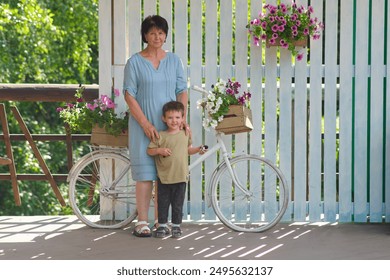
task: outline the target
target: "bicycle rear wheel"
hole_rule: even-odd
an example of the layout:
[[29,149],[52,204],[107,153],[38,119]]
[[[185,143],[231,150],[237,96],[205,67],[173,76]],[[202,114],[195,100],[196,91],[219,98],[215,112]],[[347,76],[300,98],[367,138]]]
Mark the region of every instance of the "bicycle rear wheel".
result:
[[245,190],[243,192],[233,181],[227,164],[223,164],[211,179],[211,190],[210,197],[212,206],[216,214],[222,223],[228,227],[236,231],[249,232],[262,232],[268,230],[279,222],[283,215],[288,205],[288,191],[286,181],[281,171],[267,159],[254,155],[242,155],[230,160],[230,165],[239,185]]
[[[137,215],[135,201],[135,182],[132,182],[130,168],[131,168],[130,161],[127,157],[117,153],[109,152],[92,153],[81,160],[83,161],[78,163],[69,180],[69,196],[70,204],[76,216],[87,225],[96,228],[119,228],[130,223]],[[118,182],[114,187],[113,182]]]

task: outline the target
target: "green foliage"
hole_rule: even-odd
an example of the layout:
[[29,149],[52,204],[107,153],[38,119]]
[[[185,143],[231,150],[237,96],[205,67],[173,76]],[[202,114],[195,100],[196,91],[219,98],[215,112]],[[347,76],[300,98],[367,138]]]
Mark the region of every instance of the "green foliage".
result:
[[98,75],[98,12],[98,0],[73,0],[61,1],[39,0],[2,1],[0,5],[0,83],[96,83]]
[[[98,82],[98,0],[65,0],[61,1],[45,0],[1,0],[0,5],[0,83],[29,83],[92,84]],[[58,201],[48,181],[18,181],[22,205],[16,206],[14,200],[11,181],[0,181],[0,215],[47,215],[72,214],[70,207],[62,207]],[[56,110],[62,103],[36,102],[5,102],[10,134],[18,134],[22,133],[14,117],[10,112],[10,106],[15,104],[32,134],[64,134],[64,124]],[[46,142],[35,142],[52,174],[68,174],[65,142]],[[29,144],[25,141],[11,141],[17,174],[44,174]],[[73,149],[73,156],[75,162],[90,149],[85,142],[74,142]],[[68,185],[64,183],[59,183],[60,192],[67,202]],[[0,142],[0,156],[5,154],[4,142]],[[8,167],[0,165],[0,173],[9,173]]]

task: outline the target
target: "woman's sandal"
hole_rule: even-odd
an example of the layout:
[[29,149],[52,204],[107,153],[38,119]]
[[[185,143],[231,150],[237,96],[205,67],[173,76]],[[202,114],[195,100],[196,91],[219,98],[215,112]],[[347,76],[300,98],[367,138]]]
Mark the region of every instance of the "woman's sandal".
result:
[[145,221],[140,221],[136,223],[135,226],[133,233],[134,236],[139,237],[151,237],[151,231],[149,227],[148,228],[148,223]]

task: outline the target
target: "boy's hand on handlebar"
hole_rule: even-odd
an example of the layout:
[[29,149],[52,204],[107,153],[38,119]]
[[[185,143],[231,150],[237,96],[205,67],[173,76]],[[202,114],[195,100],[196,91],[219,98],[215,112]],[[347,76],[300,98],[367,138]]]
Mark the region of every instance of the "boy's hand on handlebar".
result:
[[201,154],[201,155],[207,152],[208,148],[208,146],[206,145],[201,145],[200,147],[199,154]]

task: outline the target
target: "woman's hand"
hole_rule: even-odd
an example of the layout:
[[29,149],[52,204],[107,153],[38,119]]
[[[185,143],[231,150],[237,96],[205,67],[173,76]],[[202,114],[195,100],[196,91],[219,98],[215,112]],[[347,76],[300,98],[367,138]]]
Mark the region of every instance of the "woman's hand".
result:
[[153,142],[156,142],[159,137],[158,130],[157,132],[156,128],[149,122],[143,126],[142,127],[146,136]]
[[185,130],[185,134],[188,135],[190,135],[190,139],[192,135],[191,132],[190,126],[185,122],[184,123],[183,121],[182,126],[181,128]]

